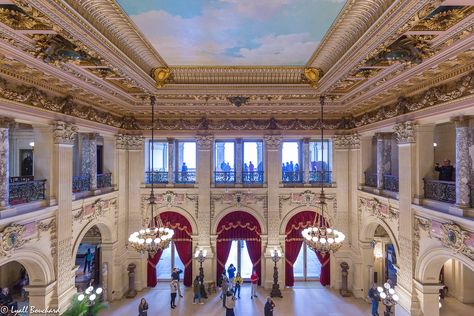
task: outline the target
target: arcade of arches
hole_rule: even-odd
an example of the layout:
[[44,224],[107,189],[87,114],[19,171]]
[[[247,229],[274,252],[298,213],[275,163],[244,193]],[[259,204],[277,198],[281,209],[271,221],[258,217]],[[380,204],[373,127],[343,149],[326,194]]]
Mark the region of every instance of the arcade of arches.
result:
[[[101,316],[136,314],[141,297],[149,300],[149,315],[173,313],[192,315],[219,315],[225,312],[219,300],[220,279],[232,263],[243,278],[241,299],[236,301],[235,315],[259,315],[276,282],[283,297],[274,297],[276,315],[301,315],[316,310],[333,311],[335,315],[371,315],[370,287],[390,282],[399,298],[394,310],[397,315],[474,315],[474,34],[474,4],[472,0],[330,0],[240,1],[2,0],[0,4],[0,288],[0,306],[11,310],[35,307],[40,315],[63,314],[88,286],[103,288],[99,298],[108,304]],[[129,235],[150,223],[148,200],[153,187],[156,204],[155,221],[175,230],[169,247],[152,255],[137,253],[129,244]],[[310,248],[303,240],[302,231],[315,223],[329,225],[345,234],[345,240],[336,252],[321,253]],[[194,255],[199,248],[208,252],[203,267],[203,305],[192,304],[193,282],[202,267]],[[169,285],[174,267],[182,270],[176,309],[170,309]],[[252,272],[258,274],[257,297],[250,300]],[[275,264],[270,252],[277,248],[283,255]],[[321,211],[319,201],[323,188],[327,209]],[[379,314],[386,309],[380,301]]]

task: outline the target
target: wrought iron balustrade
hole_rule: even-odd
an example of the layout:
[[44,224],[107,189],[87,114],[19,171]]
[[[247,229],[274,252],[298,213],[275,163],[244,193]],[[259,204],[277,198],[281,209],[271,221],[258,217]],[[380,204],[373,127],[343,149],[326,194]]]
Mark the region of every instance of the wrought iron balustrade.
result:
[[426,199],[430,199],[443,202],[455,204],[456,200],[456,190],[454,181],[445,181],[429,179],[424,179],[424,196]]
[[146,184],[152,184],[150,183],[159,184],[167,184],[168,182],[168,172],[166,171],[146,171],[145,174],[145,180]]
[[399,179],[397,176],[389,175],[384,175],[383,178],[383,187],[384,189],[389,191],[398,192],[399,190]]
[[89,175],[83,175],[79,176],[73,176],[72,179],[72,189],[73,193],[77,193],[81,192],[90,191],[90,180]]
[[13,177],[10,177],[9,179],[9,183],[23,182],[32,181],[34,180],[34,176],[17,176]]
[[242,172],[242,182],[245,183],[249,184],[256,183],[263,183],[264,179],[264,172],[262,171],[246,171]]
[[175,183],[187,184],[191,184],[196,182],[196,171],[182,171],[180,172],[175,172]]
[[235,171],[215,171],[214,174],[214,183],[216,184],[235,183]]
[[303,181],[303,173],[300,171],[284,171],[286,172],[282,172],[282,182],[285,183],[302,183]]
[[309,174],[309,183],[314,184],[320,184],[321,182],[325,185],[329,185],[332,184],[332,171],[310,171]]
[[112,187],[112,173],[105,173],[101,174],[97,174],[97,188],[105,188]]
[[376,173],[368,172],[364,172],[365,176],[365,185],[371,187],[377,187],[377,175]]
[[45,185],[47,180],[29,180],[27,181],[18,181],[10,182],[9,187],[9,201],[10,205],[15,205],[37,201],[45,199]]

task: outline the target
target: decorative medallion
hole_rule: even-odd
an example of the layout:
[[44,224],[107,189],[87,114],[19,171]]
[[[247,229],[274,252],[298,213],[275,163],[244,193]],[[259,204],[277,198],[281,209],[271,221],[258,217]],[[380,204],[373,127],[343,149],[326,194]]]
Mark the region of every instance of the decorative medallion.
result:
[[442,224],[443,235],[440,239],[444,246],[449,248],[453,250],[458,253],[464,254],[474,260],[474,252],[471,248],[466,245],[466,240],[470,239],[471,235],[468,231],[463,230],[460,226],[456,224],[451,222],[452,223],[448,223]]
[[13,225],[6,227],[0,234],[0,257],[5,256],[11,255],[14,250],[20,248],[25,244],[26,240],[23,239],[23,235],[25,231],[25,227],[22,225],[13,224]]
[[246,104],[250,98],[249,97],[239,96],[231,96],[226,99],[232,104],[237,107],[239,107],[242,105]]
[[317,68],[308,68],[304,69],[304,77],[309,83],[311,87],[316,88],[319,82],[319,81],[323,75],[323,71],[321,69]]
[[152,77],[155,81],[158,88],[164,87],[165,84],[168,83],[171,78],[172,73],[170,69],[168,68],[154,68],[151,73]]

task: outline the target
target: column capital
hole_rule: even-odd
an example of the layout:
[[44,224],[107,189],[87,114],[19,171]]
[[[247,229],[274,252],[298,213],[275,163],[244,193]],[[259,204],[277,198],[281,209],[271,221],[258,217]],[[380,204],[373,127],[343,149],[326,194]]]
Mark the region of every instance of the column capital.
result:
[[196,137],[195,137],[198,147],[199,150],[210,150],[212,146],[212,144],[214,140],[214,135],[208,134],[202,135],[196,135]]
[[138,150],[143,150],[144,142],[144,137],[140,135],[130,135],[118,134],[116,137],[116,145],[117,149]]
[[472,117],[468,116],[461,115],[459,116],[458,116],[451,118],[451,121],[455,123],[455,127],[458,128],[465,127],[469,127],[469,122],[471,118]]
[[281,135],[264,135],[264,137],[263,137],[268,150],[277,150],[281,147],[280,146],[282,139]]
[[412,121],[407,121],[405,122],[399,123],[394,126],[394,130],[398,144],[416,143],[415,142],[415,123]]
[[335,146],[336,149],[359,149],[360,147],[360,138],[358,134],[354,133],[355,134],[338,135],[334,135],[333,139]]
[[8,128],[12,127],[12,126],[15,122],[13,118],[0,116],[0,128]]
[[77,134],[77,128],[75,125],[68,123],[60,121],[57,121],[53,126],[53,131],[54,143],[56,144],[60,144],[73,145]]

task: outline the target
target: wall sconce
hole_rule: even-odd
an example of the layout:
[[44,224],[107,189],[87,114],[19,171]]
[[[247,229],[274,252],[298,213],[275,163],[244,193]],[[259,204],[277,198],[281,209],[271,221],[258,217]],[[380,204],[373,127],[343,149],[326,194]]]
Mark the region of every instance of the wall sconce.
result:
[[30,142],[29,145],[30,147],[34,147],[35,145],[35,143],[34,142]]

